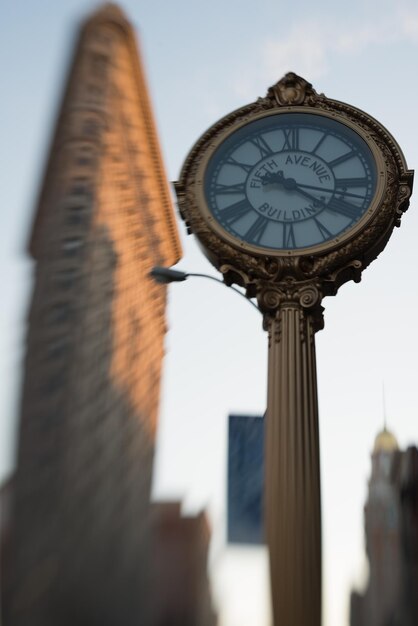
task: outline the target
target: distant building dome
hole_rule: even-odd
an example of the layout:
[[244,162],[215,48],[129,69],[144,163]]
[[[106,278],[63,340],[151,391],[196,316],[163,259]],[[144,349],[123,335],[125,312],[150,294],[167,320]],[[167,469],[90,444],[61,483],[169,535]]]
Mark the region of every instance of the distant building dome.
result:
[[393,452],[399,450],[399,446],[396,437],[385,427],[375,438],[373,453],[375,454],[379,452]]

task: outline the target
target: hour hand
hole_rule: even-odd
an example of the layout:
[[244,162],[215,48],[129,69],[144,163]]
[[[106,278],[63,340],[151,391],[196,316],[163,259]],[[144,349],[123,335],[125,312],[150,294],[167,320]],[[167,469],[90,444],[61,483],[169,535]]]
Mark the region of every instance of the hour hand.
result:
[[290,191],[299,191],[298,185],[295,179],[290,177],[285,179],[283,171],[278,171],[276,172],[268,172],[263,178],[263,185],[272,184],[276,183],[282,186],[285,190]]
[[284,178],[282,170],[277,172],[266,172],[264,176],[262,178],[262,182],[263,186],[266,185],[276,183],[282,183],[284,182]]

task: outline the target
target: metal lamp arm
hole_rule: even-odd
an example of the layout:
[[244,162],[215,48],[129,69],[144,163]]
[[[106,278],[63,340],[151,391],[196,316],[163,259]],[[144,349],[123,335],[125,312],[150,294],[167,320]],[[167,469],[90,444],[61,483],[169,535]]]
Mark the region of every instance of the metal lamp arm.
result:
[[150,275],[158,282],[162,284],[168,284],[172,282],[181,282],[185,280],[189,277],[200,277],[210,279],[219,283],[231,289],[243,298],[255,308],[260,314],[261,312],[258,306],[237,289],[235,287],[226,285],[223,281],[216,277],[207,274],[197,273],[190,273],[163,267],[156,266],[151,270]]
[[187,273],[187,277],[191,276],[194,277],[201,277],[210,279],[219,283],[226,287],[227,287],[232,290],[243,298],[248,302],[260,313],[262,313],[261,312],[257,305],[248,298],[241,292],[236,288],[235,287],[226,285],[222,280],[216,277],[209,275],[197,273]]

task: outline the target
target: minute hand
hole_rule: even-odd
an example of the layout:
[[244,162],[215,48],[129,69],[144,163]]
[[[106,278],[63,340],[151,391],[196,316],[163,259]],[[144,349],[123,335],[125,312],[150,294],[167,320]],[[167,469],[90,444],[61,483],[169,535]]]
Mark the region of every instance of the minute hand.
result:
[[314,204],[314,206],[321,207],[336,212],[345,216],[352,220],[358,219],[360,215],[361,211],[360,207],[355,206],[342,200],[335,198],[333,198],[327,203],[317,198],[303,189],[302,190],[301,185],[295,185],[295,191],[312,201]]
[[325,207],[326,206],[324,201],[319,199],[308,192],[301,188],[302,186],[303,185],[295,184],[294,186],[294,190],[305,197],[314,202],[316,206],[321,206]]
[[[316,190],[328,193],[334,193],[335,190],[314,186],[298,183],[296,187],[300,187],[308,189]],[[355,194],[351,192],[344,191],[343,195],[361,199],[362,199],[363,201],[364,197],[363,195]]]

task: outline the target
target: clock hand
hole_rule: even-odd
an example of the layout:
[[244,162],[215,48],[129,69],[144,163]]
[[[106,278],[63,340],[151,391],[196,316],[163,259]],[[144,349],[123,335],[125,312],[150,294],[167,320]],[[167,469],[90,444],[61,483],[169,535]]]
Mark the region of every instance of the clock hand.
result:
[[[282,172],[275,172],[277,173],[269,172],[265,172],[264,176],[259,176],[263,186],[270,184],[274,182],[281,182],[282,176],[283,178]],[[281,178],[277,181],[277,174],[281,174]]]
[[[285,189],[291,190],[310,189],[332,194],[339,193],[334,189],[330,189],[299,183],[293,178],[285,178],[282,171],[279,171],[274,173],[270,172],[266,172],[266,173],[261,180],[263,185],[278,183],[283,185]],[[364,200],[364,195],[356,194],[351,192],[343,191],[343,196],[347,196]],[[313,199],[312,195],[309,199]]]
[[292,190],[296,188],[297,184],[294,178],[285,178],[282,171],[278,171],[276,172],[267,172],[262,178],[262,184],[265,185],[275,183],[282,184],[285,189]]
[[[331,193],[340,193],[334,189],[328,189],[320,187],[308,185],[300,183],[296,185],[303,188],[321,191]],[[362,195],[356,194],[351,192],[343,191],[343,195],[361,199],[364,200],[364,196]]]
[[335,212],[348,218],[352,221],[358,219],[360,215],[360,207],[351,204],[341,199],[334,197],[329,199],[328,203],[325,202],[325,198],[323,196],[319,199],[297,186],[296,187],[296,191],[300,194],[312,201],[314,207],[321,208]]
[[312,201],[315,207],[325,207],[327,206],[324,200],[316,198],[315,196],[307,192],[296,184],[293,188],[294,189],[301,195],[302,195]]
[[264,175],[262,179],[262,184],[265,185],[275,183],[281,184],[286,189],[290,190],[294,190],[303,195],[315,203],[319,203],[320,205],[324,205],[323,201],[317,199],[316,197],[300,188],[295,179],[293,178],[285,178],[282,171],[278,171],[273,173],[269,172]]

